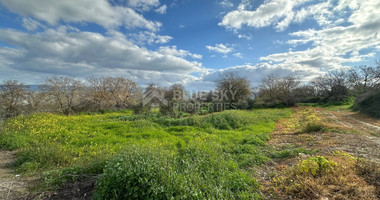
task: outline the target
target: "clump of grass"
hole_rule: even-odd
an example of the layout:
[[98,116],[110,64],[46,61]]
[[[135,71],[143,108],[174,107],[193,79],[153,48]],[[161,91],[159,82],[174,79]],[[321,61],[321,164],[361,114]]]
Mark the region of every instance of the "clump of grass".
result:
[[317,112],[314,108],[306,107],[299,107],[297,112],[294,113],[290,118],[285,120],[282,124],[283,124],[283,127],[281,127],[281,134],[302,133],[321,132],[325,132],[328,128],[325,122],[320,118],[318,113]]
[[311,150],[294,146],[295,145],[284,145],[278,150],[270,150],[270,157],[273,158],[280,158],[280,159],[296,157],[301,154],[310,155],[316,153],[316,150]]
[[128,148],[107,165],[106,169],[97,182],[96,186],[95,199],[256,199],[261,196],[257,193],[258,184],[245,173],[240,171],[236,163],[225,158],[221,152],[218,153],[218,147],[211,144],[207,146],[195,145],[182,149],[176,153],[167,150],[160,147],[134,147]]
[[325,127],[320,118],[316,115],[315,111],[314,111],[310,109],[306,109],[302,114],[302,115],[300,123],[301,127],[301,131],[307,133],[313,132],[317,132],[322,131]]
[[357,170],[357,160],[348,154],[342,152],[338,152],[333,155],[326,157],[320,156],[310,157],[300,161],[292,167],[289,167],[282,172],[273,181],[274,185],[272,190],[277,191],[277,195],[281,197],[289,197],[293,199],[319,199],[323,198],[334,199],[376,199],[376,190],[374,186],[366,182],[365,179],[358,175]]
[[325,158],[326,157],[321,156],[317,156],[315,157],[310,157],[305,160],[304,160],[297,166],[299,174],[308,175],[312,174],[315,178],[316,177],[328,174],[334,170],[334,169],[337,165],[334,161],[330,161]]

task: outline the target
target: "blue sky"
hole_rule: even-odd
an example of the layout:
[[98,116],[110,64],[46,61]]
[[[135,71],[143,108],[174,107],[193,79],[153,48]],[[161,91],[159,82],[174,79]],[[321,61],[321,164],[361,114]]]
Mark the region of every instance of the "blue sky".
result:
[[30,84],[37,83],[52,75],[73,76],[82,80],[92,76],[120,76],[134,80],[141,84],[156,83],[163,85],[182,83],[189,89],[210,89],[214,87],[213,82],[220,71],[235,71],[248,78],[254,86],[264,77],[271,73],[283,75],[293,74],[306,81],[329,71],[343,69],[362,64],[373,65],[379,57],[380,43],[380,1],[374,0],[361,1],[355,0],[209,0],[70,0],[61,1],[41,0],[0,0],[0,80],[17,79]]

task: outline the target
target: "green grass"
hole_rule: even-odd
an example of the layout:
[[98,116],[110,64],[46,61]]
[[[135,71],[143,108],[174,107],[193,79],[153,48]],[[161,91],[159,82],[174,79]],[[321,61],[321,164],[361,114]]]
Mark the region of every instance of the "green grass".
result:
[[298,106],[315,107],[321,107],[331,111],[335,111],[339,112],[344,111],[353,111],[353,107],[352,109],[353,104],[338,105],[332,104],[327,104],[309,103],[299,103]]
[[[43,173],[46,182],[50,184],[60,184],[68,179],[73,178],[69,175],[88,174],[101,174],[109,162],[115,158],[120,152],[124,152],[131,146],[159,147],[173,155],[178,155],[181,150],[189,148],[195,144],[202,146],[213,146],[207,153],[214,156],[222,156],[221,160],[227,160],[223,163],[232,162],[239,170],[244,171],[269,159],[270,155],[265,152],[265,143],[270,139],[270,132],[274,129],[276,121],[282,118],[290,116],[293,111],[289,109],[259,109],[248,111],[226,111],[203,116],[192,116],[180,118],[172,118],[161,116],[158,112],[147,115],[133,115],[131,111],[96,114],[84,114],[73,116],[64,116],[52,114],[37,114],[16,117],[4,122],[0,131],[0,148],[19,151],[15,165],[20,173],[33,174]],[[210,173],[207,169],[204,173]]]

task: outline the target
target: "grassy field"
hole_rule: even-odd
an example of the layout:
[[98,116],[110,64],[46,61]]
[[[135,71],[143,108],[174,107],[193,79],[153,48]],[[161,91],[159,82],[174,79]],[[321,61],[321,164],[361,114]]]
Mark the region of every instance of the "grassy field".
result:
[[[182,198],[202,199],[207,198],[223,198],[242,199],[259,198],[257,191],[259,187],[255,180],[248,172],[251,168],[268,160],[273,154],[266,145],[277,121],[291,115],[293,111],[289,109],[258,109],[249,111],[226,111],[204,116],[192,116],[181,118],[169,118],[156,113],[148,115],[133,115],[131,111],[100,114],[86,114],[71,116],[64,116],[44,113],[17,117],[4,122],[1,128],[0,143],[0,148],[19,151],[15,165],[19,173],[37,175],[42,175],[44,184],[48,186],[56,186],[84,175],[93,174],[100,175],[97,182],[95,197],[99,199],[128,198],[143,198],[148,197],[163,198],[172,196]],[[125,179],[134,180],[126,183]]]

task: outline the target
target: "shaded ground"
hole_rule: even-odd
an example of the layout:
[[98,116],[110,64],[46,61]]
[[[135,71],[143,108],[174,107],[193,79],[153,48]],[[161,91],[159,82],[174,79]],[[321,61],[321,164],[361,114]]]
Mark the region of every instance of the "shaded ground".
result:
[[88,200],[92,199],[96,180],[96,176],[92,176],[90,177],[86,177],[79,181],[78,182],[65,184],[54,192],[45,195],[46,197],[44,198],[51,200],[59,199],[64,200]]
[[96,179],[97,178],[93,176],[84,178],[78,182],[65,184],[60,188],[55,191],[47,193],[31,192],[30,190],[35,184],[37,179],[32,177],[25,177],[15,174],[14,170],[11,166],[15,159],[15,152],[10,151],[6,151],[0,150],[0,200],[16,200],[47,199],[56,200],[54,199],[67,200],[86,200],[92,199],[93,190]]

